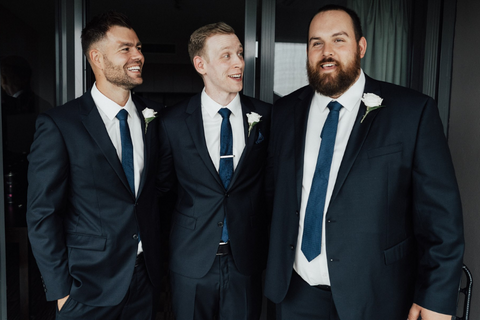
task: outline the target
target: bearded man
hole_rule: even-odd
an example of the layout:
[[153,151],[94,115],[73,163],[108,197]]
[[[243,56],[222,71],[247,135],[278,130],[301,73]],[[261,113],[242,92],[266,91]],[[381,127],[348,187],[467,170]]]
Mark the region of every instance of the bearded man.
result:
[[92,19],[82,32],[82,47],[95,76],[93,88],[81,97],[60,107],[49,110],[38,117],[35,136],[29,157],[27,222],[30,241],[44,284],[47,300],[58,300],[56,319],[155,319],[155,288],[160,282],[160,230],[155,183],[158,153],[157,122],[154,118],[159,106],[132,94],[130,90],[143,82],[142,75],[144,60],[139,39],[125,15],[109,11]]
[[461,202],[451,159],[436,105],[432,99],[415,91],[369,78],[361,69],[360,61],[366,53],[367,43],[363,36],[359,19],[355,12],[342,6],[329,5],[320,9],[310,23],[307,48],[309,85],[277,101],[273,109],[267,174],[268,198],[273,210],[265,289],[266,296],[277,304],[277,320],[328,319],[354,320],[365,319],[414,320],[449,319],[455,313],[464,246]]

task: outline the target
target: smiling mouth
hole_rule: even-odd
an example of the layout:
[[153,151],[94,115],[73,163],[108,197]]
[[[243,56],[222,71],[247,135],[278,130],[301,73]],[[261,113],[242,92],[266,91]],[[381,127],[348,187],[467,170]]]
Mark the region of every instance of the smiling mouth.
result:
[[230,75],[227,77],[233,78],[231,79],[239,80],[243,77],[242,76],[241,74],[236,74],[234,75]]
[[325,69],[326,68],[332,68],[336,66],[336,63],[328,62],[330,63],[325,63],[320,66]]
[[141,72],[141,67],[139,66],[131,66],[133,67],[128,67],[127,70],[133,72]]

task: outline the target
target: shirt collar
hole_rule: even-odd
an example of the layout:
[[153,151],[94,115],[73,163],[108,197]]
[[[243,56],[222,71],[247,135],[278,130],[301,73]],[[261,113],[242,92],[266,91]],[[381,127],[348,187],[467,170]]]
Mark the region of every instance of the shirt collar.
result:
[[201,95],[201,100],[202,106],[205,110],[212,118],[216,116],[221,108],[228,108],[231,112],[233,116],[241,115],[242,110],[241,108],[240,97],[238,92],[235,97],[227,106],[223,106],[219,104],[209,97],[204,88]]
[[362,97],[364,91],[366,80],[365,75],[362,69],[360,71],[360,75],[356,82],[344,93],[337,99],[333,99],[327,96],[325,96],[315,91],[314,99],[319,106],[320,106],[323,111],[327,106],[330,101],[335,100],[339,102],[346,110],[351,111],[353,110]]
[[131,92],[129,93],[129,97],[124,107],[119,105],[110,99],[100,92],[96,86],[95,82],[91,90],[91,94],[94,101],[97,107],[98,108],[103,111],[109,120],[113,120],[116,116],[120,110],[125,109],[131,116],[135,111],[135,106],[132,100]]

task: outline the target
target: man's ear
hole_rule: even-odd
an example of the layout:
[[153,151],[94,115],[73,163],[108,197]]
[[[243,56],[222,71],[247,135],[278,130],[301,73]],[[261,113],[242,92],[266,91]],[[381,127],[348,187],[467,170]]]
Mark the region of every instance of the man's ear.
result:
[[103,69],[103,54],[97,49],[93,49],[89,51],[89,58],[90,62],[92,65],[92,67],[96,67],[98,69]]
[[206,74],[205,61],[202,57],[198,56],[195,56],[193,59],[193,64],[197,72],[202,75]]
[[362,37],[359,42],[358,44],[360,51],[360,58],[363,58],[365,55],[367,48],[367,42],[365,38],[366,37]]

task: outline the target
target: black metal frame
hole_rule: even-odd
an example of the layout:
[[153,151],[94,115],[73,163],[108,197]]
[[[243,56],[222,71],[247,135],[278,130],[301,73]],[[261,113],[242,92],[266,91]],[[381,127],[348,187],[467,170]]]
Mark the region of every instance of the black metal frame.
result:
[[465,287],[461,287],[460,283],[459,290],[459,294],[464,294],[465,298],[464,297],[463,314],[461,317],[453,317],[453,319],[460,320],[469,320],[472,291],[473,283],[473,279],[472,275],[470,271],[465,264],[464,266],[463,264],[463,268],[462,268],[466,278]]

